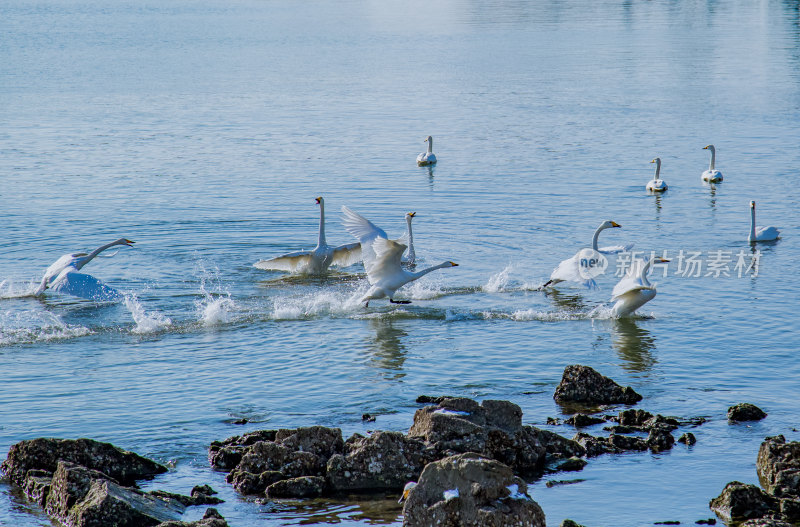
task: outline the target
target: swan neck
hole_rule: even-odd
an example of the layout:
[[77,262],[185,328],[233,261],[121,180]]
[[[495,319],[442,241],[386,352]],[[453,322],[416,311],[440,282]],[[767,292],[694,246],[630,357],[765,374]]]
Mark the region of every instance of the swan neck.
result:
[[598,227],[594,233],[592,241],[592,248],[594,251],[598,251],[598,240],[600,232],[605,229],[601,226],[599,227]]
[[319,229],[318,242],[318,246],[326,245],[325,226],[324,206],[324,202],[321,201],[319,205],[320,205],[320,214]]
[[118,240],[99,247],[93,251],[85,257],[76,262],[75,266],[77,270],[79,270],[102,252],[111,247],[118,245],[119,244]]
[[431,138],[428,139],[428,144],[427,151],[428,153],[432,153],[432,145],[433,139]]
[[647,274],[651,266],[654,261],[652,258],[646,262],[642,267],[639,277],[642,283],[646,286],[651,286],[647,278]]
[[715,150],[714,148],[710,148],[711,154],[711,158],[710,162],[709,171],[713,171],[715,168]]
[[656,161],[656,166],[654,179],[657,180],[660,178],[660,173],[661,163],[660,159]]
[[452,264],[448,261],[422,270],[415,273],[413,273],[415,278],[421,277],[429,273],[439,269],[452,266]]
[[415,259],[415,254],[413,242],[412,219],[409,215],[407,218],[407,228],[409,241],[408,246],[408,257],[409,261],[413,263]]
[[756,225],[755,212],[755,208],[751,206],[751,214],[750,235],[750,240],[754,240],[756,237],[755,229]]

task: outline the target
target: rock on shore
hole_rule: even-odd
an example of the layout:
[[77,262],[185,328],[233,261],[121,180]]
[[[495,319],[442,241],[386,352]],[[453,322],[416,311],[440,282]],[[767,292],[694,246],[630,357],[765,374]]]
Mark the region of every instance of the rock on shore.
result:
[[642,396],[637,393],[630,387],[622,387],[611,379],[602,375],[590,367],[581,365],[570,365],[565,368],[562,379],[555,392],[554,399],[560,403],[566,403],[599,404],[603,405],[612,404],[634,404],[642,400]]

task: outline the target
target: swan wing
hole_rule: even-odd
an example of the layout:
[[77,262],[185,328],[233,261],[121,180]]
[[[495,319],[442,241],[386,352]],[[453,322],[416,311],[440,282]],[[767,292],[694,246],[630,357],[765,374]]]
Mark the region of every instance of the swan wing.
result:
[[579,253],[572,257],[564,260],[558,264],[551,274],[550,280],[559,281],[567,281],[579,283],[590,288],[596,288],[597,286],[596,282],[592,279],[581,276],[579,269]]
[[342,267],[346,267],[362,260],[362,252],[361,243],[357,242],[356,243],[346,244],[333,248],[332,253],[332,265],[336,265]]
[[597,250],[602,254],[617,254],[623,252],[629,251],[636,243],[630,243],[626,245],[621,245],[602,247]]
[[779,237],[780,231],[776,227],[772,226],[765,227],[756,227],[756,239],[758,240],[767,241],[776,239]]
[[258,261],[253,266],[259,269],[266,270],[276,270],[294,272],[307,266],[312,262],[312,251],[298,251],[280,256],[271,259]]
[[373,284],[385,279],[397,277],[404,272],[401,266],[401,257],[407,246],[398,242],[384,238],[378,238],[373,242],[372,247],[376,254],[376,259],[373,265],[366,269],[369,282]]
[[57,277],[50,289],[56,292],[98,301],[109,301],[122,299],[123,295],[113,288],[105,284],[97,278],[87,274],[72,271],[63,273]]
[[388,238],[387,234],[383,230],[361,215],[342,205],[342,211],[344,215],[343,224],[347,231],[362,243],[367,244],[371,244],[374,239],[378,237],[384,238]]

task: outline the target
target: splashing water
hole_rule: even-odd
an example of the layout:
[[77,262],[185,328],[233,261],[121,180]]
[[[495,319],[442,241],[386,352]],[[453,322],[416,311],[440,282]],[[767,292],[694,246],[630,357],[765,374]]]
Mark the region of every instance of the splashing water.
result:
[[132,332],[138,334],[147,334],[156,332],[172,324],[171,320],[167,317],[157,312],[147,313],[142,305],[134,294],[126,294],[123,299],[125,305],[130,312],[136,324]]
[[354,293],[350,291],[336,291],[322,290],[301,296],[292,296],[276,298],[273,302],[273,309],[272,318],[278,320],[286,320],[301,319],[324,315],[345,315],[355,313],[364,306],[359,301],[367,289],[362,287]]
[[[215,267],[213,272],[208,273],[201,263],[197,263],[201,273],[200,290],[204,298],[195,301],[198,317],[205,326],[214,326],[229,323],[231,319],[231,314],[238,306],[231,297],[230,293],[227,289],[223,289],[219,274],[219,269]],[[214,291],[209,291],[206,286],[208,280],[213,280],[215,284]]]
[[66,324],[56,315],[50,312],[34,310],[12,311],[0,311],[0,346],[66,339],[84,336],[93,333],[90,329],[83,326]]
[[486,284],[482,288],[484,292],[496,293],[505,291],[509,282],[509,275],[513,267],[510,264],[501,271],[491,276]]

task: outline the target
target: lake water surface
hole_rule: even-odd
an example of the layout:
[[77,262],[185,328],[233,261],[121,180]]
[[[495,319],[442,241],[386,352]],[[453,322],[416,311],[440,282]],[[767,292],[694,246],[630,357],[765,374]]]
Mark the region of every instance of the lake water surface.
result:
[[[762,438],[780,433],[800,441],[797,260],[800,90],[800,9],[796,1],[602,1],[483,2],[222,0],[151,2],[76,0],[4,0],[0,16],[0,458],[19,440],[43,436],[96,438],[169,464],[171,472],[144,486],[186,493],[196,484],[210,483],[227,501],[218,508],[233,527],[328,523],[402,523],[396,502],[256,502],[240,498],[206,460],[209,442],[255,429],[319,425],[341,427],[345,436],[373,429],[408,430],[420,394],[508,399],[523,407],[525,423],[545,427],[546,417],[564,417],[551,397],[566,364],[586,364],[645,395],[638,407],[668,415],[705,418],[692,448],[594,458],[579,476],[585,482],[548,488],[543,477],[530,490],[553,526],[568,517],[588,526],[639,526],[672,519],[687,524],[713,516],[706,504],[732,479],[756,484],[755,459]],[[357,303],[367,286],[360,264],[318,280],[253,269],[256,260],[315,246],[319,196],[325,197],[329,243],[354,242],[341,225],[339,209],[346,204],[398,237],[407,211],[416,211],[414,239],[424,266],[454,260],[460,266],[431,274],[397,294],[413,304]],[[638,251],[666,253],[674,261],[653,275],[659,293],[634,320],[610,320],[606,314],[618,257],[593,290],[565,284],[546,294],[538,290],[557,263],[589,244],[596,225],[609,218],[624,226],[602,233],[600,246],[633,242]],[[99,258],[83,269],[129,295],[124,303],[100,303],[49,293],[42,300],[25,296],[59,255],[93,248],[123,236],[138,242],[110,259]],[[48,519],[0,481],[0,525],[50,526]],[[783,239],[751,249],[747,241],[750,199],[758,202],[759,224],[780,226]],[[728,425],[726,407],[747,400],[770,414],[759,423]],[[700,183],[712,142],[726,181],[714,187]],[[657,155],[670,190],[661,197],[644,192]],[[699,253],[704,266],[698,278],[678,269],[679,254]],[[414,164],[432,134],[439,164],[430,170]],[[707,274],[714,254],[730,276]],[[759,270],[735,268],[740,254],[749,263],[758,254]],[[185,520],[201,518],[205,507],[188,510]],[[571,438],[572,426],[548,427]],[[379,415],[375,423],[361,423],[366,412]]]

